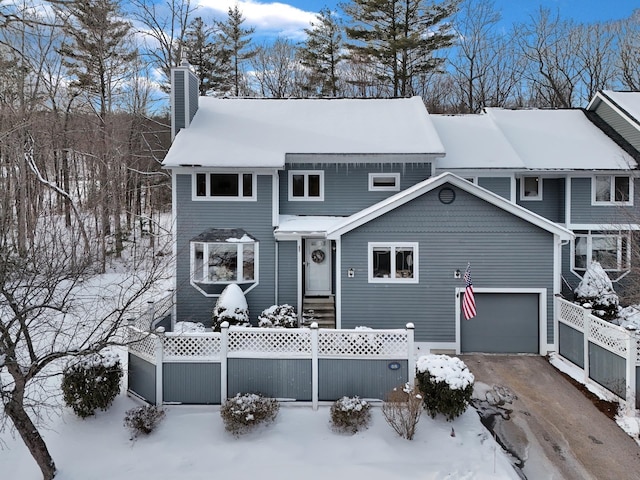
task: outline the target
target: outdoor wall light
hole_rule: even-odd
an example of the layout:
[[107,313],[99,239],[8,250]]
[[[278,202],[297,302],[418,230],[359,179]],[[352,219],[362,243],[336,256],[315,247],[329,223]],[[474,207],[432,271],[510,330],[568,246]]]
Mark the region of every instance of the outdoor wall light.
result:
[[349,278],[353,278],[355,276],[355,272],[354,268],[349,268],[347,272],[348,279]]
[[458,279],[461,278],[461,273],[460,269],[456,269],[454,272],[454,278]]

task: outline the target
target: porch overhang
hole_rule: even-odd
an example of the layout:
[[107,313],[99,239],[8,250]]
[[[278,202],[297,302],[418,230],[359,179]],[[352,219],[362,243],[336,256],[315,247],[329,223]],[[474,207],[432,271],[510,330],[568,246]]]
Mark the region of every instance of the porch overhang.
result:
[[344,221],[346,217],[336,216],[308,216],[286,215],[279,215],[279,224],[274,230],[274,236],[276,240],[295,240],[306,237],[326,238],[327,231]]

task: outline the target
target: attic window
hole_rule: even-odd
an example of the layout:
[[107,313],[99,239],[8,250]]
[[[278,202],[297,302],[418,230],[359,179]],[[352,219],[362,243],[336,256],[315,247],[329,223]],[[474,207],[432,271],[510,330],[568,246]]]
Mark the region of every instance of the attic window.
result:
[[596,175],[592,180],[592,204],[597,205],[633,205],[633,183],[630,177],[626,176],[602,175]]
[[368,191],[400,191],[400,173],[369,173],[369,184]]
[[538,176],[526,176],[521,179],[520,183],[521,189],[520,196],[522,200],[542,200],[542,179]]
[[193,174],[193,200],[231,200],[252,201],[256,200],[255,191],[255,175],[252,173],[228,173],[224,172],[218,173],[202,173]]

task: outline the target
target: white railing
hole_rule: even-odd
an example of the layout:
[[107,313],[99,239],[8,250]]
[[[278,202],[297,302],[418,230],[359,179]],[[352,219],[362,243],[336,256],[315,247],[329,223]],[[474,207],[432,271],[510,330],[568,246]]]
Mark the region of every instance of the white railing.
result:
[[139,330],[147,332],[153,330],[155,327],[154,322],[170,314],[173,307],[173,293],[169,292],[168,294],[154,301],[147,302],[145,307],[141,309],[132,321],[133,326]]
[[[640,339],[635,330],[622,328],[593,315],[590,310],[558,297],[556,305],[557,321],[567,325],[583,334],[583,357],[584,382],[587,384],[591,383],[590,375],[589,352],[589,344],[592,343],[625,359],[625,371],[626,383],[625,387],[627,410],[635,411],[636,399],[636,367],[640,366]],[[562,356],[558,345],[557,352]]]

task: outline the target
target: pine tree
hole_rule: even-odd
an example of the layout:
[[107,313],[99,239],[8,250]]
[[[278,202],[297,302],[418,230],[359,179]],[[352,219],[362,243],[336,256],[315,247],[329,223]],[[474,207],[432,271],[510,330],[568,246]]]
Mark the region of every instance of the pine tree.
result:
[[108,115],[112,114],[115,95],[125,81],[137,52],[129,48],[128,42],[132,24],[124,20],[118,0],[56,0],[54,5],[59,16],[65,20],[63,28],[69,39],[60,45],[59,52],[64,58],[63,62],[72,78],[71,87],[85,94],[99,120],[99,141],[94,146],[93,156],[96,160],[99,220],[101,228],[101,253],[102,271],[106,268],[107,245],[105,237],[111,233],[110,213],[113,213],[113,222],[115,226],[115,250],[118,255],[123,248],[123,232],[120,213],[123,202],[122,191],[118,184],[126,171],[123,165],[114,161],[119,155],[119,149],[108,141]]
[[228,19],[224,22],[217,22],[217,26],[220,30],[218,38],[222,45],[222,48],[225,53],[225,58],[229,57],[227,62],[228,70],[228,75],[230,86],[229,90],[237,97],[240,93],[240,88],[242,77],[241,66],[243,62],[251,58],[255,54],[254,50],[247,48],[251,43],[251,36],[255,30],[254,28],[243,28],[242,24],[246,21],[237,5],[232,8],[230,7],[228,11]]
[[420,75],[439,70],[444,62],[443,58],[434,57],[434,52],[451,45],[454,37],[450,32],[446,19],[452,15],[457,7],[458,0],[444,0],[439,3],[433,3],[428,0],[354,0],[350,3],[343,5],[343,9],[351,19],[351,26],[346,28],[347,35],[353,42],[348,46],[352,56],[364,56],[372,60],[377,66],[377,77],[388,84],[393,96],[407,96],[413,94],[412,84]]
[[309,90],[324,96],[337,96],[339,91],[339,80],[338,65],[344,58],[342,51],[343,47],[342,26],[337,16],[325,6],[316,16],[316,22],[311,22],[311,28],[305,29],[307,39],[300,50],[301,62],[309,71]]
[[201,17],[197,17],[191,23],[185,35],[184,48],[186,51],[187,59],[194,68],[199,81],[199,92],[202,96],[206,95],[212,91],[217,92],[225,90],[224,66],[228,61],[228,56],[226,51],[216,45],[212,40],[216,31],[214,27],[206,26]]

